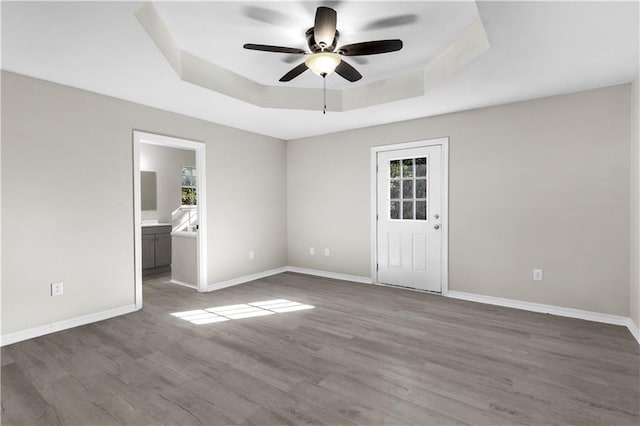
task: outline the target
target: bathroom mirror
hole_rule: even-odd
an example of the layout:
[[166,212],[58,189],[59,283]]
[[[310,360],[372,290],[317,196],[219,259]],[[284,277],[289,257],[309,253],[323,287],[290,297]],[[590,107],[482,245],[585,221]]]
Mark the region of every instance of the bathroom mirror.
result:
[[156,176],[156,172],[150,171],[141,171],[140,181],[141,183],[141,210],[145,211],[148,210],[157,210],[157,193]]

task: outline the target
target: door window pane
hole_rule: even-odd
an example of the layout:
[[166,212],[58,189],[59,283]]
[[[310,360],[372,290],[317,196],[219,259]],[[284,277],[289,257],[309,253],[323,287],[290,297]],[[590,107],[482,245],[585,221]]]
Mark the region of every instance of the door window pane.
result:
[[396,199],[400,198],[400,181],[398,180],[394,180],[390,181],[390,198],[392,199]]
[[417,200],[416,203],[416,212],[415,219],[418,220],[426,220],[426,201],[422,200]]
[[413,180],[408,180],[406,179],[402,181],[402,188],[403,198],[406,199],[412,199],[413,197]]
[[416,198],[426,198],[426,179],[416,179]]
[[414,218],[413,211],[413,205],[414,205],[413,201],[403,201],[403,219],[412,219]]
[[400,176],[400,160],[390,161],[390,178],[399,178]]
[[400,219],[400,201],[391,201],[390,204],[390,218],[393,219]]
[[415,161],[415,173],[416,177],[425,177],[426,175],[426,165],[427,161],[426,157],[421,157],[423,158],[416,158]]
[[406,160],[402,160],[402,176],[405,178],[409,178],[414,176],[413,163],[414,159],[404,159]]

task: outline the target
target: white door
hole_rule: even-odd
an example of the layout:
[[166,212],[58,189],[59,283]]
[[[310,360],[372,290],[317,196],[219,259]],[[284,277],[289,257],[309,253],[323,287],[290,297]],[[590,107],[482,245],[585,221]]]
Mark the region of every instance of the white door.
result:
[[442,292],[443,235],[441,222],[443,185],[442,172],[442,145],[433,145],[424,147],[377,152],[377,282],[382,283],[403,286],[437,292]]

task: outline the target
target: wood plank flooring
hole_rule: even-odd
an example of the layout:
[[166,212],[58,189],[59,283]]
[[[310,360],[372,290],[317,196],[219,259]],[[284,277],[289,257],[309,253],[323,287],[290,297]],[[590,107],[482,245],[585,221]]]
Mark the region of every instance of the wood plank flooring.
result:
[[[286,273],[204,295],[167,283],[168,276],[146,280],[143,311],[8,346],[2,349],[2,425],[113,425],[117,424],[152,425],[276,425],[305,424],[318,425],[565,424],[639,425],[640,421],[639,347],[626,328],[473,303],[403,290]],[[286,299],[315,306],[313,309],[197,325],[169,314],[176,312],[272,299]]]

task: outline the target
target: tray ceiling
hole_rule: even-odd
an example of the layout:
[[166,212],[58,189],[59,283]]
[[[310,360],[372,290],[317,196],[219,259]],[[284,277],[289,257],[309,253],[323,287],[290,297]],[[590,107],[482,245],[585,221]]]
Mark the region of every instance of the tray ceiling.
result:
[[[192,59],[214,65],[270,90],[302,90],[305,108],[244,101],[206,86],[206,67],[184,79],[135,15],[147,2],[2,2],[2,68],[7,70],[279,138],[291,139],[588,89],[629,82],[638,70],[638,2],[284,2],[255,2],[158,2],[153,5],[179,50]],[[332,75],[328,89],[342,93],[359,89],[354,108],[339,108],[323,117],[317,93],[322,79],[310,73],[286,86],[276,80],[297,63],[282,55],[243,50],[241,45],[248,42],[304,47],[303,32],[312,25],[315,8],[323,4],[337,9],[342,43],[384,38],[401,38],[406,49],[386,55],[363,57],[364,63],[352,62],[366,78],[354,86]],[[440,77],[422,85],[423,93],[404,97],[388,97],[379,102],[362,88],[392,80],[398,86],[389,94],[404,90],[413,93],[399,76],[422,72],[476,22],[480,23],[488,48],[452,68],[441,69]]]

